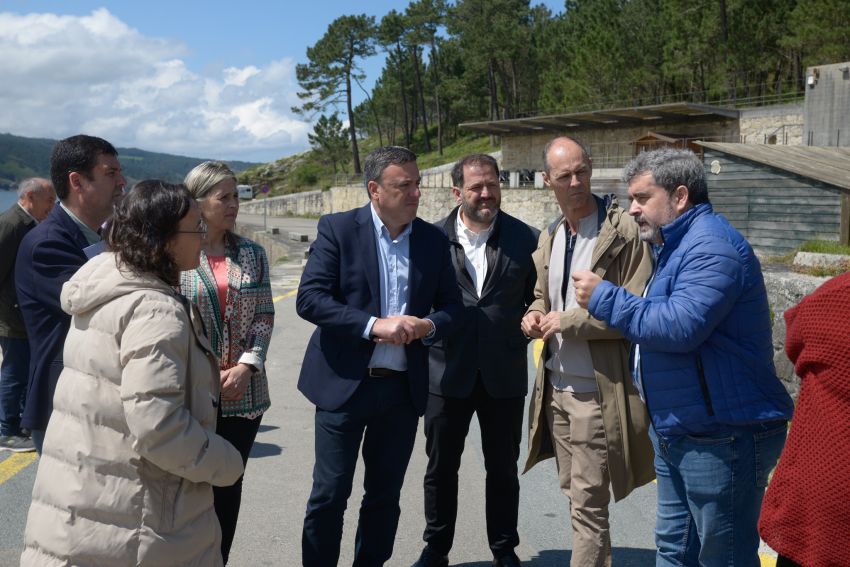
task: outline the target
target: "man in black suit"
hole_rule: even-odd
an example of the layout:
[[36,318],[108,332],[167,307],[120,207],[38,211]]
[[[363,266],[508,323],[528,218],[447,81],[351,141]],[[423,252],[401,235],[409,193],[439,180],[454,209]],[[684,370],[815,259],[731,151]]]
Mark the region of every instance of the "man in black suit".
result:
[[533,299],[536,274],[531,255],[536,248],[539,231],[500,210],[499,168],[495,159],[485,154],[472,154],[460,160],[452,170],[453,193],[459,205],[444,219],[437,223],[448,235],[452,261],[465,308],[462,326],[454,337],[437,342],[429,351],[430,391],[425,417],[426,449],[429,459],[424,485],[426,528],[423,537],[427,544],[414,567],[439,567],[448,565],[448,554],[453,542],[457,510],[458,473],[465,440],[473,413],[478,414],[486,472],[486,515],[488,539],[496,567],[520,565],[514,549],[519,543],[517,528],[519,489],[517,463],[522,432],[524,398],[527,391],[527,341],[520,328],[522,316]]
[[297,388],[316,406],[313,487],[308,501],[302,536],[302,562],[304,566],[331,567],[338,562],[344,515],[351,489],[361,441],[365,471],[365,489],[356,536],[354,566],[371,567],[383,565],[391,556],[400,513],[399,496],[414,443],[418,419],[425,409],[428,385],[428,345],[449,335],[462,309],[445,235],[417,217],[420,177],[413,152],[401,147],[381,147],[365,158],[364,173],[370,204],[347,212],[323,216],[299,288],[295,307],[301,317],[317,325],[306,350]]
[[28,178],[19,183],[17,202],[0,216],[0,278],[0,346],[3,356],[0,372],[0,449],[15,452],[26,452],[35,450],[30,438],[20,426],[21,417],[28,379],[30,354],[26,331],[18,304],[14,281],[14,269],[18,248],[25,235],[41,221],[46,218],[55,203],[56,196],[50,181],[40,178]]
[[111,216],[114,202],[122,196],[125,182],[115,148],[106,140],[86,135],[77,135],[57,142],[51,155],[51,177],[59,202],[45,220],[28,233],[21,243],[15,265],[15,283],[20,306],[30,343],[31,357],[26,402],[21,425],[31,430],[34,444],[39,454],[52,408],[52,400],[58,378],[63,368],[63,348],[71,317],[60,308],[60,295],[63,284],[87,261],[86,248],[97,245],[101,240],[99,232],[101,225]]

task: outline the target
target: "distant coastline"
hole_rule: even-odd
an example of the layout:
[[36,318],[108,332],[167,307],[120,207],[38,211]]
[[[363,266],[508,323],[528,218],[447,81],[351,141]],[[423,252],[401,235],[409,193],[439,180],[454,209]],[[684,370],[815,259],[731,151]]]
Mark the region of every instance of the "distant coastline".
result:
[[12,189],[0,188],[0,212],[4,211],[13,205],[17,200],[17,194],[16,190]]

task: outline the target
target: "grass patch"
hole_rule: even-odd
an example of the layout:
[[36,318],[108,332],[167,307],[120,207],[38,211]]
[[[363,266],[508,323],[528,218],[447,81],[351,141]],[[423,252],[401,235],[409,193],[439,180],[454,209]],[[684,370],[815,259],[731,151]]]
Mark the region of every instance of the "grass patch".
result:
[[830,266],[792,266],[795,272],[817,277],[833,277],[850,271],[850,260],[843,261],[836,265]]
[[814,240],[810,240],[801,244],[798,249],[799,251],[808,252],[829,254],[850,255],[850,246],[843,245],[836,241]]
[[[766,256],[765,263],[792,266],[795,257],[798,251],[827,254],[847,255],[850,256],[850,246],[843,245],[835,241],[815,240],[802,242],[797,248],[786,254]],[[810,268],[801,268],[796,271],[802,273],[809,273]],[[824,270],[831,272],[823,275],[838,275],[830,273],[836,270],[828,268]],[[837,273],[842,273],[849,268],[845,268]],[[811,268],[815,270],[821,270],[821,268]],[[809,275],[820,275],[813,273]],[[850,257],[847,261],[850,262]]]
[[[500,149],[489,145],[489,137],[485,136],[484,137],[466,138],[461,138],[457,140],[452,144],[444,147],[444,151],[441,157],[436,150],[426,153],[417,153],[417,164],[420,170],[455,162],[466,155],[474,153],[490,153]],[[432,142],[436,145],[436,140]]]

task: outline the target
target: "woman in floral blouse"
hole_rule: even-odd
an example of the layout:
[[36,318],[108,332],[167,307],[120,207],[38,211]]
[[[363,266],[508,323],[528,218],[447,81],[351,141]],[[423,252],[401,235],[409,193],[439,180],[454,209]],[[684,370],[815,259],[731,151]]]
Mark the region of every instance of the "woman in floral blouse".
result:
[[[270,290],[268,261],[264,249],[254,242],[236,235],[233,231],[239,207],[235,175],[225,163],[210,161],[198,165],[186,177],[184,183],[198,202],[207,231],[198,269],[181,273],[180,291],[200,309],[211,344],[220,358],[221,394],[216,432],[229,441],[240,451],[245,465],[256,436],[263,413],[270,405],[268,386],[264,365],[274,323],[274,309]],[[241,501],[242,477],[234,485],[214,489],[215,510],[222,528],[222,554],[226,565],[235,530]]]

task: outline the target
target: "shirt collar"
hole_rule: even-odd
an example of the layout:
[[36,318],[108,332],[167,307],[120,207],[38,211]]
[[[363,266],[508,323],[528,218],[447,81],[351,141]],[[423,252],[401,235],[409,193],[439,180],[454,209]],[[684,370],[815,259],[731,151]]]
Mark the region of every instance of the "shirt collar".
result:
[[99,233],[93,230],[79,219],[70,209],[66,207],[62,201],[58,202],[61,207],[78,226],[81,230],[89,245],[91,245],[101,241],[102,239]]
[[[374,228],[377,238],[381,238],[386,233],[388,240],[390,238],[388,229],[378,215],[374,207],[374,204],[370,203],[370,210]],[[400,241],[410,235],[412,231],[413,222],[409,223],[395,239],[395,241]]]
[[487,240],[495,225],[498,212],[494,216],[492,221],[488,227],[477,232],[472,231],[464,222],[461,215],[461,210],[459,207],[456,217],[456,231],[458,235],[464,234],[469,241],[476,241]]
[[36,223],[40,222],[39,221],[33,217],[27,209],[20,204],[20,202],[15,203],[17,204],[24,213]]

